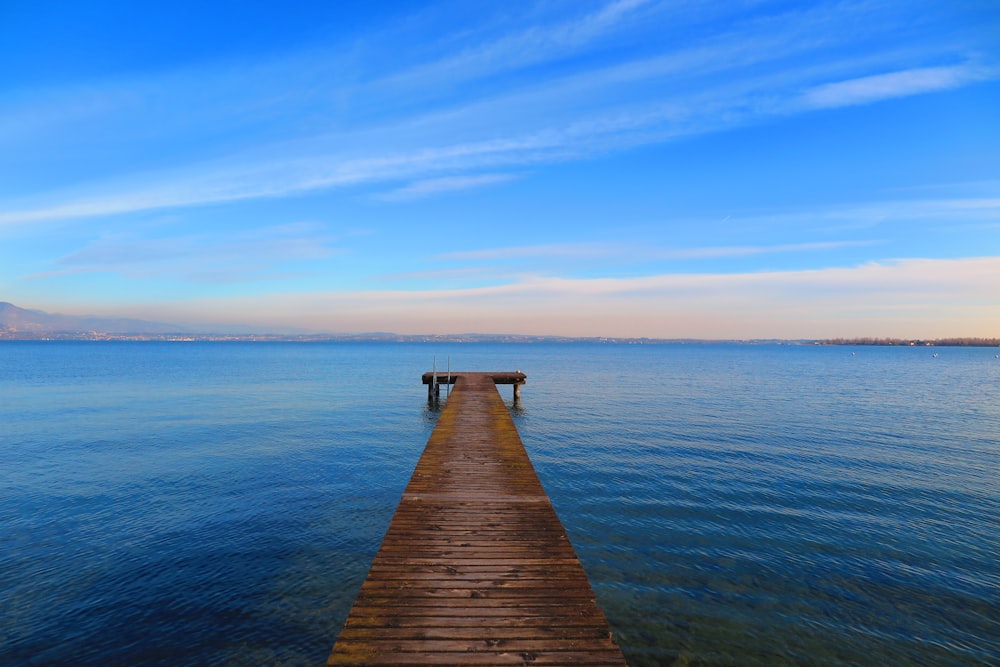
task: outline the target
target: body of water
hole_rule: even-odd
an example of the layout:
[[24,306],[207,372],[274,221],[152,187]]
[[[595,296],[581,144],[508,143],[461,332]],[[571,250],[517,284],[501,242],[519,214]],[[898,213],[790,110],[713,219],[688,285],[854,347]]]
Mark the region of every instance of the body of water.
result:
[[433,364],[465,370],[521,370],[529,374],[520,405],[512,407],[522,439],[591,579],[630,665],[1000,665],[1000,363],[995,349],[834,347],[747,345],[148,343],[5,342],[0,354],[0,664],[153,665],[323,665],[436,419],[419,376]]

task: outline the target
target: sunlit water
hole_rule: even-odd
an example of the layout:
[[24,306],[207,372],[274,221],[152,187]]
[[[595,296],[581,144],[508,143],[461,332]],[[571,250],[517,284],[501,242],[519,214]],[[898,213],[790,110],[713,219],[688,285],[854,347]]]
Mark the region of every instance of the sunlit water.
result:
[[0,352],[0,664],[153,665],[323,664],[435,421],[419,376],[436,363],[469,370],[522,370],[530,376],[514,419],[631,665],[939,665],[1000,664],[1000,360],[993,349],[701,345],[695,346],[145,343],[7,343]]

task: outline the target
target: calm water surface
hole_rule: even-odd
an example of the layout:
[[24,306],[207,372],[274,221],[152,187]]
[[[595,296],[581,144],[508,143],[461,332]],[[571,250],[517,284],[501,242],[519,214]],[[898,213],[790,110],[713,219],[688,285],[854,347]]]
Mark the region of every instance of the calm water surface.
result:
[[6,343],[0,353],[0,664],[157,665],[323,665],[435,421],[419,377],[433,362],[470,370],[522,370],[530,376],[514,419],[631,665],[1000,665],[1000,362],[994,349],[869,348],[723,345],[695,346],[151,343]]

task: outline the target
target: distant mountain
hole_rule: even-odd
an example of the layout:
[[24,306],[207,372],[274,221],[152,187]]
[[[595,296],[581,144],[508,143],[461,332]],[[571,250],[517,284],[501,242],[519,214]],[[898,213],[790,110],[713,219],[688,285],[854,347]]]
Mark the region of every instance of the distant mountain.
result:
[[74,316],[48,313],[38,310],[23,309],[7,302],[0,302],[0,331],[9,337],[19,334],[31,337],[46,334],[88,333],[93,332],[115,334],[157,334],[180,333],[184,331],[183,327],[171,324],[126,318],[106,318],[90,316]]

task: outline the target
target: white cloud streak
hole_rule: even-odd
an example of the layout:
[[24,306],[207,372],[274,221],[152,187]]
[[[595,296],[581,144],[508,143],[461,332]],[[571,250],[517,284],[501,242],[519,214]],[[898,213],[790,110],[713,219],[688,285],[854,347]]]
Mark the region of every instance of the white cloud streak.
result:
[[959,66],[918,68],[863,77],[819,85],[803,94],[802,102],[805,107],[816,109],[833,108],[865,104],[896,98],[957,88],[972,82],[993,78],[996,74],[993,70],[970,64],[964,64]]
[[230,308],[236,317],[245,317],[245,312],[270,312],[271,318],[258,321],[257,325],[295,321],[326,331],[361,331],[390,330],[402,333],[478,332],[576,335],[729,338],[806,337],[877,335],[906,337],[993,336],[1000,325],[1000,304],[995,297],[995,285],[1000,284],[1000,256],[944,260],[916,258],[867,263],[856,267],[736,274],[665,274],[623,279],[575,279],[532,277],[504,285],[451,290],[358,292],[330,294],[286,294],[242,304],[238,300],[179,303],[173,319],[189,318],[198,310],[219,315]]
[[610,259],[614,258],[631,260],[714,259],[784,253],[813,252],[874,245],[873,241],[826,241],[788,244],[733,246],[712,246],[685,248],[675,248],[616,243],[572,243],[486,249],[446,253],[434,258],[440,261],[499,261],[529,259]]
[[25,276],[29,280],[50,278],[81,273],[113,273],[132,278],[174,277],[183,281],[201,283],[223,283],[283,277],[280,267],[292,262],[307,262],[329,258],[341,252],[332,245],[334,241],[318,224],[296,223],[240,232],[229,235],[208,232],[157,238],[144,238],[131,234],[119,234],[102,237],[56,260],[54,269]]
[[404,70],[376,84],[411,89],[430,85],[438,85],[445,79],[452,85],[463,81],[491,76],[495,74],[557,59],[585,48],[595,40],[620,27],[622,23],[636,14],[636,10],[650,4],[650,0],[617,0],[604,5],[594,12],[575,19],[552,25],[541,25],[518,31],[481,43],[435,61]]
[[519,177],[515,174],[490,173],[464,176],[442,177],[417,181],[387,193],[380,195],[378,198],[389,201],[406,201],[423,198],[444,192],[452,192],[479,188],[511,181]]
[[633,252],[634,248],[626,247],[616,244],[592,243],[565,243],[530,246],[510,247],[451,252],[440,255],[434,259],[441,261],[514,260],[528,258],[569,258],[586,259],[626,254]]
[[[330,64],[315,65],[316,52],[252,67],[265,83],[240,71],[215,71],[207,84],[192,71],[138,84],[130,97],[118,83],[104,96],[96,92],[88,114],[107,117],[107,122],[130,115],[136,106],[175,108],[188,125],[175,125],[164,113],[147,119],[172,126],[166,137],[197,136],[203,125],[221,128],[232,116],[248,123],[264,123],[273,116],[330,117],[325,126],[316,120],[302,136],[281,136],[287,128],[262,133],[275,138],[208,160],[200,155],[175,168],[89,184],[85,197],[58,190],[19,201],[0,201],[0,226],[113,215],[164,208],[187,207],[369,185],[389,185],[382,198],[403,200],[502,182],[505,177],[482,170],[515,169],[572,160],[786,115],[950,89],[997,77],[998,70],[971,60],[959,65],[899,67],[900,56],[875,52],[831,56],[830,45],[851,47],[852,34],[837,27],[867,18],[863,4],[841,7],[842,17],[824,9],[792,12],[756,22],[735,23],[726,34],[684,41],[676,49],[664,42],[660,54],[618,57],[611,65],[542,69],[528,81],[486,83],[493,74],[527,65],[553,65],[569,53],[584,53],[612,32],[627,42],[631,31],[651,30],[642,20],[668,11],[656,3],[623,0],[573,19],[496,36],[472,50],[463,50],[424,66],[353,84],[342,77],[334,81],[335,94],[321,95],[333,70]],[[483,83],[483,89],[457,96],[452,91],[459,69],[462,77]],[[417,107],[400,103],[405,87],[431,90]],[[923,61],[941,58],[943,47],[924,45]],[[0,127],[19,125],[8,116],[0,115]],[[32,118],[30,105],[17,111],[17,118]],[[335,97],[351,100],[349,105],[337,105]],[[198,105],[187,90],[198,89]],[[45,127],[35,127],[34,135],[43,136]],[[345,106],[355,111],[330,113]],[[212,94],[219,87],[228,95]]]

